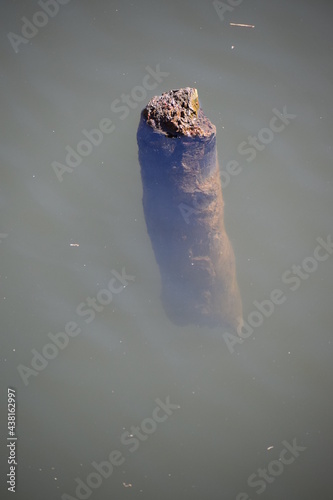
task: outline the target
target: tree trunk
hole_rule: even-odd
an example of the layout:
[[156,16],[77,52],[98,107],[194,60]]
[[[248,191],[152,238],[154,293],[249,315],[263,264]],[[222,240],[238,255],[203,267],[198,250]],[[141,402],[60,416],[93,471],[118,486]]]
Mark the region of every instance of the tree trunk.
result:
[[224,226],[224,209],[216,146],[216,129],[200,108],[196,89],[186,88],[170,91],[152,99],[142,112],[137,135],[143,187],[143,204],[146,224],[160,272],[162,283],[162,301],[168,317],[177,325],[193,324],[236,329],[242,324],[242,304],[237,282],[234,253]]

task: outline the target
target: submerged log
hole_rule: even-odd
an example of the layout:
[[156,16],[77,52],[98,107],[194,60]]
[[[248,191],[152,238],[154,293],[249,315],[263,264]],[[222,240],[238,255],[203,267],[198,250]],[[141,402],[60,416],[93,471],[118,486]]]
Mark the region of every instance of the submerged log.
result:
[[197,324],[212,327],[220,326],[236,329],[242,324],[242,304],[237,282],[234,253],[225,229],[222,192],[216,147],[216,128],[204,114],[199,105],[197,90],[189,87],[164,93],[152,99],[142,112],[137,134],[143,191],[143,207],[148,231],[161,275],[162,287],[161,299],[168,317],[177,325]]

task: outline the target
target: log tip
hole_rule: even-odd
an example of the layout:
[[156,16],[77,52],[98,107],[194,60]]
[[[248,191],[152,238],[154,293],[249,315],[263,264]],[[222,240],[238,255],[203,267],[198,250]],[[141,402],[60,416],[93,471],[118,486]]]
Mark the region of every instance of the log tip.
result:
[[169,137],[178,137],[182,136],[191,137],[208,137],[216,133],[216,128],[204,114],[200,107],[197,89],[189,87],[173,90],[164,93],[160,96],[156,96],[151,99],[143,111],[143,115],[147,122],[147,124],[157,131],[163,133]]

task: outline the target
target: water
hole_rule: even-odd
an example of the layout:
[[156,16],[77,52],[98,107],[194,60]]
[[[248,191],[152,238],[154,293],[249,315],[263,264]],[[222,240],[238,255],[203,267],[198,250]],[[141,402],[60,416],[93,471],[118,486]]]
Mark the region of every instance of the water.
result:
[[[24,16],[30,21],[40,8],[37,3],[13,2],[2,11],[2,54],[1,214],[0,236],[3,406],[8,385],[17,391],[17,500],[32,498],[256,499],[332,498],[332,255],[316,240],[327,241],[332,233],[332,4],[323,1],[240,2],[219,17],[211,2],[68,2],[26,43],[8,40],[8,32],[20,34]],[[236,255],[238,281],[243,301],[244,320],[260,323],[241,344],[228,342],[220,329],[177,327],[166,318],[159,296],[161,281],[142,214],[142,187],[135,139],[141,110],[152,96],[173,88],[197,87],[202,108],[215,125],[222,175],[226,225]],[[70,167],[65,162],[66,146],[74,149],[104,119],[112,120],[112,132],[95,135],[96,146],[81,146],[82,157],[72,157]],[[56,337],[63,348],[45,348],[50,360],[40,360],[38,370],[32,370],[33,353],[40,352]],[[111,296],[101,292],[111,281],[119,293],[113,293],[111,303],[87,306],[87,300],[98,297],[107,303]],[[8,473],[5,423],[2,427],[2,478]],[[103,478],[92,464],[115,459],[113,472],[106,464]],[[137,99],[120,110],[122,95],[133,92]],[[123,267],[130,278],[125,288],[113,272],[122,273]],[[143,426],[144,434],[130,439],[131,426]],[[265,317],[255,304],[269,299]],[[285,106],[285,120],[271,121]],[[168,415],[156,401],[172,404]],[[302,451],[282,452],[296,442]],[[249,137],[260,137],[256,147],[248,145]],[[258,477],[258,469],[267,469],[268,479]],[[4,480],[2,498],[11,498]],[[159,69],[164,75],[154,78],[149,71]],[[86,486],[75,492],[78,477]],[[101,127],[110,131],[111,123],[104,120]],[[142,83],[151,87],[143,98]],[[57,335],[66,328],[74,336]],[[230,26],[230,23],[255,25],[251,27]]]

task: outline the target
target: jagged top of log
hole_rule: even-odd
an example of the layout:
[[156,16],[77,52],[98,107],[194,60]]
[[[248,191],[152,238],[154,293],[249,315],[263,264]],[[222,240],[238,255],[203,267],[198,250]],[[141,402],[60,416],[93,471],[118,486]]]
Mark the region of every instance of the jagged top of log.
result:
[[148,125],[157,131],[164,134],[169,137],[197,137],[205,138],[216,134],[216,128],[204,114],[200,107],[198,97],[197,89],[188,87],[171,91],[163,93],[161,96],[156,96],[152,98],[144,109],[143,113]]

